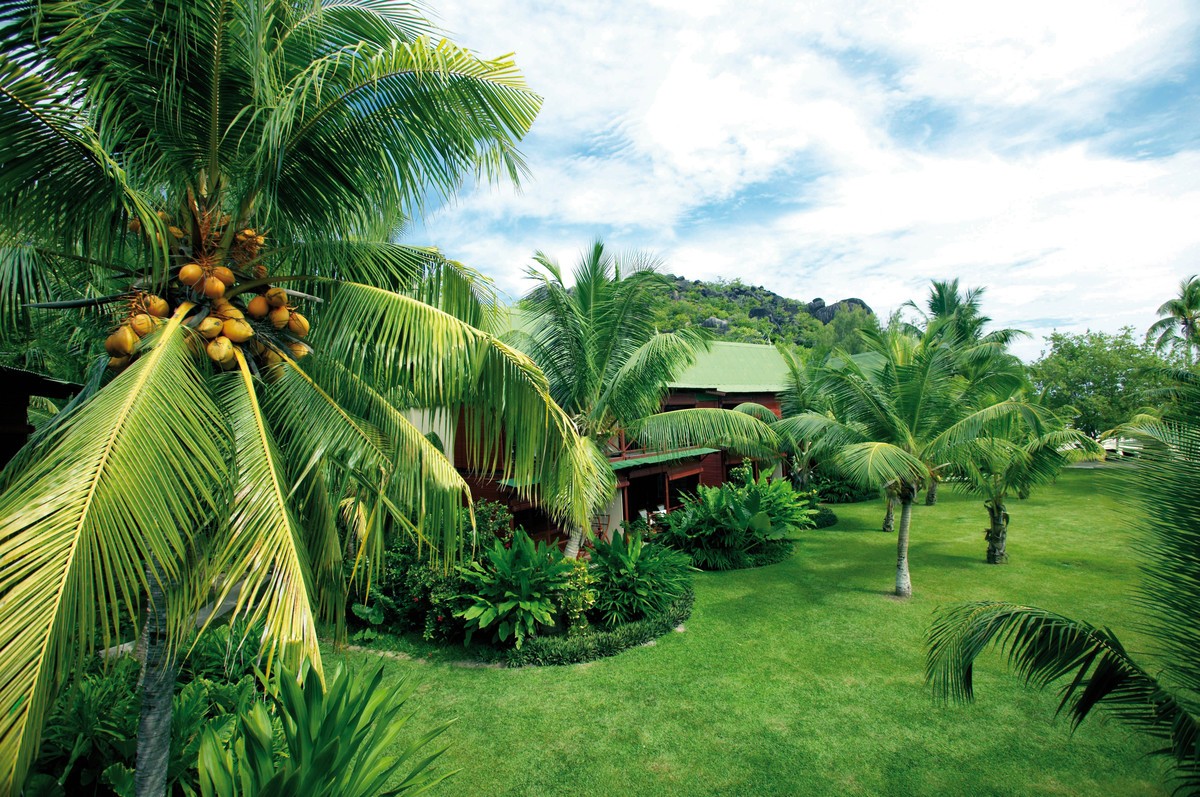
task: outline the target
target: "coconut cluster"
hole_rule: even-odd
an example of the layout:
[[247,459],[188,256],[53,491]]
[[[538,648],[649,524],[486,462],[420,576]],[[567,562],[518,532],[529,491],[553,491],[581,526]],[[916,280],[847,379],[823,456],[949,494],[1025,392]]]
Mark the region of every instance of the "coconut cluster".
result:
[[[171,251],[176,264],[166,298],[143,293],[132,298],[125,318],[106,341],[112,369],[123,369],[135,355],[138,340],[154,331],[159,323],[184,301],[195,306],[183,323],[194,331],[208,358],[223,369],[236,368],[236,347],[241,347],[247,359],[261,372],[283,362],[284,353],[296,360],[312,351],[303,340],[311,329],[308,321],[291,302],[291,296],[285,289],[264,283],[269,273],[259,257],[267,237],[250,228],[230,231],[228,214],[200,213],[193,204],[192,233],[173,225],[165,212],[158,213],[173,239]],[[140,235],[142,226],[135,221],[130,224],[130,232]]]

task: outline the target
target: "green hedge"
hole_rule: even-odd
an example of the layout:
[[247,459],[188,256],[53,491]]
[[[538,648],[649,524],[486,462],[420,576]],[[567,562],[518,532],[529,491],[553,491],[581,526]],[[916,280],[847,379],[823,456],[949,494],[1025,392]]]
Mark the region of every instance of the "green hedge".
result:
[[694,592],[689,588],[661,614],[622,625],[610,630],[591,629],[576,636],[546,636],[527,639],[522,648],[509,650],[506,660],[509,666],[561,665],[581,663],[611,656],[655,639],[669,632],[689,618],[694,604]]

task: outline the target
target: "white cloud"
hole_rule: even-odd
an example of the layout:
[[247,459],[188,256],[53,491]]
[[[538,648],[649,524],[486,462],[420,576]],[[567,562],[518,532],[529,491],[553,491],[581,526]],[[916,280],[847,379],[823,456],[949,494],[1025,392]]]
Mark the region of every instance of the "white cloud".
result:
[[[674,270],[694,278],[741,277],[797,298],[860,296],[882,313],[924,293],[928,279],[961,276],[968,284],[989,286],[985,308],[1000,324],[1056,319],[1075,328],[1149,324],[1154,309],[1185,275],[1199,269],[1200,164],[1194,152],[1159,160],[1122,160],[1086,142],[1064,145],[1057,136],[1065,129],[1095,128],[1098,142],[1115,132],[1102,126],[1131,90],[1196,68],[1200,5],[1184,0],[1063,0],[1049,4],[1023,0],[991,5],[944,0],[900,4],[884,0],[815,0],[794,6],[726,0],[601,4],[478,3],[454,0],[437,8],[456,40],[491,56],[513,50],[531,85],[546,97],[544,110],[524,148],[534,175],[520,193],[503,188],[465,194],[460,204],[431,218],[427,233],[456,257],[489,271],[510,294],[527,288],[519,274],[534,249],[546,249],[568,263],[595,233],[616,244],[661,250]],[[940,136],[914,144],[890,134],[900,112],[916,125],[925,108],[942,110]],[[755,215],[736,208],[752,187],[769,185],[773,199],[756,198]]]

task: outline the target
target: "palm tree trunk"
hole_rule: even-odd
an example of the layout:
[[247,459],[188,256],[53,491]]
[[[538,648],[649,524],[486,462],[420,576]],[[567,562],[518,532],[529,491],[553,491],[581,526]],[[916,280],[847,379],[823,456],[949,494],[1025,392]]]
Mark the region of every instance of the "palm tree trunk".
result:
[[568,559],[574,559],[579,557],[582,548],[583,540],[583,530],[580,528],[572,527],[569,532],[568,540],[566,548],[564,552],[564,557]]
[[171,741],[173,695],[177,672],[177,662],[168,640],[167,607],[160,574],[156,565],[152,564],[146,568],[150,586],[142,635],[139,646],[144,652],[140,680],[141,706],[137,737],[135,776],[135,794],[139,797],[163,797],[166,793]]
[[992,564],[999,564],[1007,562],[1006,543],[1007,528],[1009,517],[1003,504],[990,502],[984,502],[989,512],[990,526],[986,533],[986,538],[988,543],[987,552],[987,563]]
[[886,509],[885,516],[881,530],[886,533],[892,533],[895,529],[895,521],[894,512],[895,498],[889,494],[886,499]]
[[927,506],[934,506],[937,502],[937,492],[939,483],[939,479],[931,479],[926,493],[925,504]]
[[913,495],[901,495],[901,515],[899,527],[895,595],[904,598],[912,597],[912,589],[908,561],[908,552],[909,536]]

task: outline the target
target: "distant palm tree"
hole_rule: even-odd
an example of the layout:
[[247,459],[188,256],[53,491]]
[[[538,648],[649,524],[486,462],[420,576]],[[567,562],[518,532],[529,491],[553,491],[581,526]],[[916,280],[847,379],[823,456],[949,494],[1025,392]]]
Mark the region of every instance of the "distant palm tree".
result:
[[948,473],[956,478],[954,484],[963,491],[982,497],[989,517],[986,559],[988,563],[997,564],[1008,561],[1006,544],[1009,522],[1007,503],[1010,497],[1027,498],[1035,488],[1051,483],[1067,463],[1102,457],[1103,451],[1091,437],[1077,430],[1065,428],[1063,422],[1047,410],[1044,415],[1036,416],[1037,428],[1011,417],[992,424],[984,435],[964,445],[964,454]]
[[396,229],[433,197],[452,195],[473,174],[514,179],[523,169],[517,147],[541,106],[510,60],[487,61],[449,42],[428,39],[429,24],[407,4],[361,0],[211,3],[98,0],[64,3],[21,0],[0,5],[0,336],[37,333],[29,303],[83,309],[115,332],[93,370],[83,397],[47,425],[0,478],[0,794],[19,793],[56,690],[94,646],[119,642],[123,622],[143,616],[144,661],[136,775],[138,795],[163,793],[177,655],[211,589],[222,599],[237,594],[235,614],[264,622],[263,654],[307,659],[320,675],[317,621],[338,622],[347,591],[335,507],[344,497],[368,504],[372,542],[387,528],[422,535],[452,558],[462,537],[466,483],[409,419],[418,412],[467,417],[467,446],[542,496],[557,516],[580,523],[613,482],[611,471],[550,399],[544,376],[530,360],[487,333],[487,293],[477,276],[433,251],[394,243]]
[[[648,448],[664,450],[704,445],[733,449],[749,456],[769,457],[779,453],[778,441],[768,426],[751,416],[730,410],[702,408],[660,412],[669,386],[708,346],[708,331],[686,328],[676,332],[660,332],[654,327],[653,309],[671,284],[657,269],[657,260],[639,253],[616,258],[597,240],[581,257],[573,272],[573,285],[566,285],[560,265],[539,251],[529,275],[539,283],[521,302],[529,326],[509,339],[528,354],[546,373],[551,397],[572,417],[577,430],[613,454],[613,444],[623,433]],[[576,556],[582,541],[583,529],[572,527],[566,554]]]
[[1006,373],[973,382],[957,372],[957,355],[952,346],[931,344],[929,337],[918,338],[894,328],[882,335],[864,335],[870,351],[880,360],[879,365],[863,365],[848,355],[826,373],[823,383],[829,405],[828,411],[806,411],[775,424],[775,432],[784,439],[811,440],[824,451],[835,452],[832,462],[846,477],[859,484],[884,490],[901,508],[897,548],[895,593],[904,598],[912,594],[908,555],[912,505],[918,492],[928,483],[932,473],[960,463],[968,455],[966,444],[985,434],[989,425],[1012,416],[1038,416],[1038,411],[1021,401],[997,399],[1001,395],[1010,395],[1017,386]]
[[[960,288],[959,280],[955,278],[948,281],[932,280],[924,311],[911,300],[902,305],[918,311],[924,322],[924,326],[912,329],[915,333],[954,347],[958,354],[958,370],[972,379],[1004,369],[1013,374],[1024,374],[1024,368],[1019,359],[1008,353],[1007,348],[1014,339],[1028,335],[1025,331],[1009,328],[984,331],[991,318],[982,314],[981,306],[986,287]],[[933,471],[926,492],[925,505],[935,505],[942,473]]]
[[1180,282],[1179,295],[1163,303],[1156,312],[1161,318],[1150,326],[1147,332],[1147,341],[1154,339],[1155,349],[1161,352],[1169,349],[1183,352],[1186,364],[1190,367],[1194,362],[1194,351],[1200,343],[1200,279],[1194,275]]
[[1131,476],[1137,489],[1126,492],[1144,497],[1140,511],[1125,514],[1142,531],[1143,577],[1138,604],[1148,616],[1145,628],[1155,643],[1156,655],[1148,659],[1132,656],[1110,630],[1034,607],[989,601],[962,604],[939,613],[928,635],[926,679],[942,699],[973,700],[973,674],[977,657],[991,645],[1007,653],[1008,661],[1029,684],[1042,688],[1067,677],[1059,708],[1068,710],[1076,727],[1098,706],[1106,707],[1117,719],[1162,743],[1156,753],[1172,759],[1180,793],[1200,795],[1200,627],[1195,620],[1200,613],[1200,465],[1200,381],[1193,374],[1177,374],[1176,400],[1161,421],[1147,417],[1123,430],[1142,439],[1145,449]]

